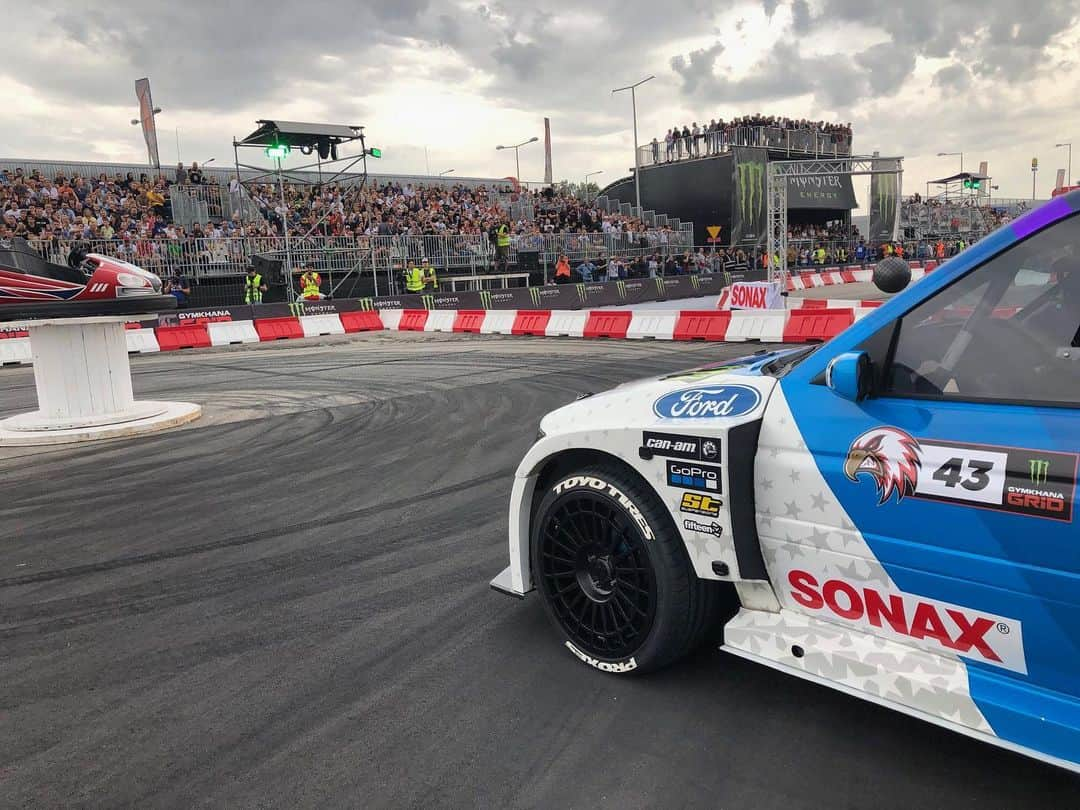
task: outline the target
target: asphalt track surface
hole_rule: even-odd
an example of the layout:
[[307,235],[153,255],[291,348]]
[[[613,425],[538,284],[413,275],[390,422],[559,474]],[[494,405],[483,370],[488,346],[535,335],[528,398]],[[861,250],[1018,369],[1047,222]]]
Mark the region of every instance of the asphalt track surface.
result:
[[[136,358],[133,363],[137,395],[202,402],[206,416],[189,427],[151,437],[65,449],[4,451],[0,456],[0,801],[3,807],[467,807],[964,808],[1077,807],[1080,780],[1061,771],[711,649],[654,676],[623,679],[595,672],[561,649],[534,596],[520,602],[490,591],[487,581],[506,565],[506,509],[512,470],[532,441],[540,415],[587,390],[736,355],[746,347],[398,333]],[[0,416],[24,410],[35,402],[30,369],[0,370]]]

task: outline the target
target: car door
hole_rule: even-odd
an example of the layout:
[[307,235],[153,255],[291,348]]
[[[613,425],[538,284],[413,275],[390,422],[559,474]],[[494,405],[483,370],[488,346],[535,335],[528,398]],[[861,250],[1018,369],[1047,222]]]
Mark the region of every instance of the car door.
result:
[[[858,402],[843,399],[825,385],[824,365],[832,353],[820,352],[784,380],[765,422],[776,419],[775,407],[789,411],[799,439],[791,442],[763,430],[762,443],[771,443],[791,475],[785,515],[768,515],[762,545],[773,542],[771,575],[784,608],[902,642],[964,664],[971,698],[995,735],[1066,760],[1080,761],[1080,523],[1076,503],[1080,432],[1080,217],[1073,215],[1020,240],[849,347],[869,353],[875,377],[874,394]],[[768,454],[758,450],[759,474],[768,475]],[[777,550],[786,544],[787,565],[779,565]]]

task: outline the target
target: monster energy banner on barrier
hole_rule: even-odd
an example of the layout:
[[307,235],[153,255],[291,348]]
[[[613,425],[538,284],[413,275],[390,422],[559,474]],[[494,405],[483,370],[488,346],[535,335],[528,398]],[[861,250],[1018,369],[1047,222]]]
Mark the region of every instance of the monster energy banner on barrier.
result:
[[[871,201],[869,219],[869,239],[873,242],[896,240],[899,221],[898,175],[894,173],[880,174],[876,173],[871,176]],[[878,171],[891,167],[895,161],[873,161],[873,170]]]
[[733,170],[732,229],[732,245],[754,246],[764,245],[766,234],[765,222],[766,214],[766,176],[767,152],[764,148],[746,147],[733,147]]
[[649,278],[638,278],[605,282],[583,283],[448,293],[411,294],[354,299],[307,301],[224,308],[217,310],[182,311],[189,318],[228,320],[273,317],[283,317],[385,309],[467,310],[571,310],[677,299],[718,294],[730,279],[723,273]]

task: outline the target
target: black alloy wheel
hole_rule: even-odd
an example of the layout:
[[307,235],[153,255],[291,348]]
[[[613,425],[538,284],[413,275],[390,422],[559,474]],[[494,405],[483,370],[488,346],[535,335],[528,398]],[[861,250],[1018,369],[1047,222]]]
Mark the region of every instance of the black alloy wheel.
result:
[[657,603],[656,582],[641,529],[631,520],[630,516],[605,494],[584,490],[560,501],[554,510],[545,515],[540,531],[538,584],[570,639],[581,648],[608,658],[621,658],[632,654],[642,643],[653,623]]

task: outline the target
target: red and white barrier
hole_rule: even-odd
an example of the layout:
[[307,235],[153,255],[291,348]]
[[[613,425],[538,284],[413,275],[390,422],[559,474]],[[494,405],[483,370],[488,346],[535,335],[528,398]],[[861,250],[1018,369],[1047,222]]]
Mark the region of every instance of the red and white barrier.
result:
[[160,352],[160,347],[154,329],[146,328],[132,328],[128,327],[125,331],[128,354],[137,353],[151,353]]
[[731,319],[726,332],[725,340],[732,342],[749,341],[753,340],[765,342],[778,342],[782,341],[788,318],[790,314],[790,310],[731,310]]
[[501,334],[508,335],[512,334],[514,325],[517,315],[517,310],[489,310],[486,315],[481,330],[481,334]]
[[454,331],[454,326],[457,314],[456,310],[434,310],[429,312],[424,328],[424,332],[450,332]]
[[[872,267],[865,267],[836,268],[830,267],[824,268],[820,271],[794,271],[788,276],[786,289],[790,292],[820,287],[851,283],[867,283],[872,281]],[[919,280],[939,266],[937,260],[927,260],[926,262],[909,261],[909,265],[912,269],[912,281]]]
[[344,326],[336,313],[329,314],[305,315],[299,317],[300,324],[305,337],[314,337],[326,335],[345,334]]
[[680,313],[672,311],[633,310],[631,322],[626,334],[628,339],[643,339],[650,338],[655,339],[670,340],[674,339],[674,332]]
[[[186,322],[176,326],[145,328],[134,324],[125,331],[129,354],[232,345],[377,330],[516,335],[528,336],[692,341],[791,343],[828,340],[856,321],[872,313],[883,302],[819,299],[801,301],[798,306],[776,310],[749,309],[685,310],[626,310],[608,309],[565,311],[553,310],[391,310],[267,318],[235,321]],[[30,338],[17,336],[0,339],[0,365],[32,363]]]
[[588,319],[589,311],[560,311],[556,310],[552,312],[545,332],[546,336],[553,337],[565,336],[570,337],[583,337],[585,325]]
[[397,330],[399,326],[404,310],[398,309],[388,309],[379,311],[379,316],[385,330]]
[[212,346],[219,346],[239,344],[256,343],[260,342],[260,338],[253,321],[249,320],[230,321],[214,322],[206,324],[206,328],[209,335]]

